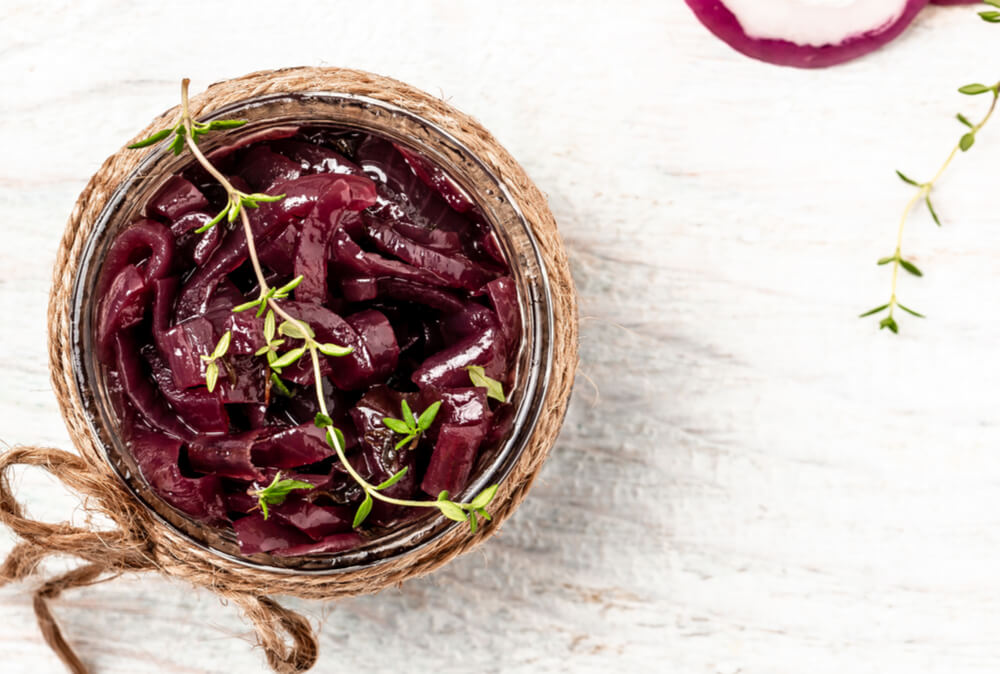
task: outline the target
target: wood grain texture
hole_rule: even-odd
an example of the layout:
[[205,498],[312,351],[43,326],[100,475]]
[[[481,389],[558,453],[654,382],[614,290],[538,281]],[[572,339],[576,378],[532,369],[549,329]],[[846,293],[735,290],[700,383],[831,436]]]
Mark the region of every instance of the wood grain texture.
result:
[[[69,446],[45,373],[44,317],[51,263],[67,212],[93,169],[148,119],[174,103],[179,78],[191,75],[194,88],[257,69],[301,64],[342,65],[384,73],[441,95],[491,128],[547,193],[568,245],[582,302],[582,369],[601,395],[582,377],[561,439],[531,496],[494,541],[434,574],[389,592],[330,604],[289,602],[322,624],[320,672],[345,671],[398,660],[414,671],[760,673],[973,673],[1000,669],[1000,526],[1000,478],[996,338],[1000,331],[996,170],[1000,129],[988,129],[939,187],[940,231],[921,213],[914,217],[906,245],[927,278],[902,280],[901,299],[932,318],[906,321],[896,339],[853,317],[888,295],[888,273],[872,261],[891,251],[894,224],[908,194],[891,170],[927,177],[958,135],[953,113],[982,103],[952,94],[956,85],[996,76],[1000,39],[970,8],[928,10],[894,45],[858,62],[819,73],[782,69],[746,60],[708,36],[680,2],[570,3],[289,3],[243,2],[244,14],[191,2],[5,2],[0,7],[0,210],[6,243],[0,247],[0,354],[0,440]],[[234,608],[180,584],[144,575],[69,593],[55,608],[69,637],[97,672],[258,672],[265,668]],[[6,671],[61,672],[35,629],[27,584],[0,589],[0,645]],[[32,513],[54,520],[82,516],[74,499],[45,477],[27,472],[19,480]],[[181,30],[179,17],[197,9],[201,16]]]

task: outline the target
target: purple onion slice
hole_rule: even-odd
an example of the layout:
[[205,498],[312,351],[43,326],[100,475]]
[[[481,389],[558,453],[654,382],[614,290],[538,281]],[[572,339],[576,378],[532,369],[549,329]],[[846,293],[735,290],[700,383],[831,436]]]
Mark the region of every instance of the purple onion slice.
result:
[[685,0],[700,21],[715,35],[738,51],[753,58],[775,64],[805,68],[827,67],[857,58],[877,49],[900,35],[926,4],[928,0],[781,0],[765,2],[761,0]]

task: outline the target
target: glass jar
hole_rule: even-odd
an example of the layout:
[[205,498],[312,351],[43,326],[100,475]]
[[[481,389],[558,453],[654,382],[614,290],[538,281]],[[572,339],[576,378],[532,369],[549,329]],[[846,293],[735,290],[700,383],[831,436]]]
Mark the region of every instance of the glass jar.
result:
[[[536,238],[504,182],[458,140],[437,125],[408,110],[374,99],[342,93],[313,92],[265,95],[226,105],[202,120],[244,118],[250,123],[230,131],[210,133],[199,143],[206,154],[231,143],[242,142],[283,126],[337,127],[376,134],[417,152],[445,171],[470,196],[494,231],[508,260],[517,289],[523,326],[522,342],[509,398],[514,406],[514,423],[508,436],[497,445],[482,452],[463,493],[451,497],[463,501],[490,485],[504,480],[527,445],[541,413],[552,369],[554,325],[549,283]],[[118,431],[120,425],[107,388],[107,373],[94,348],[93,328],[98,300],[94,291],[107,251],[117,235],[140,215],[144,205],[168,180],[194,162],[189,152],[176,157],[162,144],[146,156],[109,199],[86,242],[72,288],[70,317],[75,383],[92,435],[109,465],[132,494],[164,524],[195,545],[234,562],[253,567],[297,573],[330,574],[372,566],[414,552],[460,524],[446,519],[435,509],[355,549],[335,554],[285,558],[263,554],[241,555],[233,530],[212,528],[195,521],[160,498],[146,483]]]

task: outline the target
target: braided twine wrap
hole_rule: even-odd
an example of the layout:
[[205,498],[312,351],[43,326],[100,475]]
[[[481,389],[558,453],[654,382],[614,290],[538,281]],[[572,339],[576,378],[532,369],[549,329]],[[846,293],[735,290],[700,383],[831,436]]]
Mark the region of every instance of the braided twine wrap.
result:
[[[405,108],[443,128],[471,150],[506,184],[534,233],[550,280],[555,323],[553,367],[550,384],[535,433],[492,503],[493,518],[475,535],[457,526],[418,549],[368,568],[364,567],[329,575],[296,575],[243,566],[200,548],[159,521],[125,488],[106,462],[90,431],[74,382],[69,319],[71,290],[85,241],[114,191],[140,162],[143,154],[122,149],[106,160],[77,199],[59,247],[49,305],[49,354],[53,386],[78,455],[47,447],[16,447],[0,455],[0,521],[21,538],[0,569],[0,585],[33,575],[43,557],[55,554],[76,556],[86,562],[72,571],[44,582],[35,593],[34,606],[44,638],[74,674],[88,671],[59,630],[47,603],[66,589],[92,584],[129,572],[155,571],[208,589],[242,607],[272,668],[278,672],[303,672],[314,665],[319,651],[309,621],[272,600],[269,595],[289,595],[309,599],[328,599],[370,593],[432,571],[493,535],[523,500],[557,436],[568,401],[577,363],[577,319],[576,298],[564,249],[545,198],[514,160],[477,121],[430,95],[398,81],[356,70],[304,67],[255,73],[215,84],[189,102],[195,119],[231,103],[264,94],[315,91],[334,91],[365,96]],[[11,468],[19,464],[44,468],[84,498],[86,510],[108,516],[116,528],[98,531],[62,523],[51,524],[28,519],[12,491]],[[156,119],[131,142],[172,123],[178,114],[176,106]]]

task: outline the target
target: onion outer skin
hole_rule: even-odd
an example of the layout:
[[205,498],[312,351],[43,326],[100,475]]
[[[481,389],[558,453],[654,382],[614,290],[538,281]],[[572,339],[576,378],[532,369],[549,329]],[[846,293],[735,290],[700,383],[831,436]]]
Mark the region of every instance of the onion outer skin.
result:
[[[718,38],[736,50],[752,58],[774,64],[802,68],[823,68],[843,63],[858,58],[879,48],[899,36],[923,8],[928,4],[928,0],[908,0],[902,14],[894,21],[866,32],[849,36],[842,43],[819,46],[803,45],[780,39],[758,39],[748,36],[733,13],[719,0],[684,0],[702,24]],[[968,0],[936,0],[941,3],[954,4]]]

